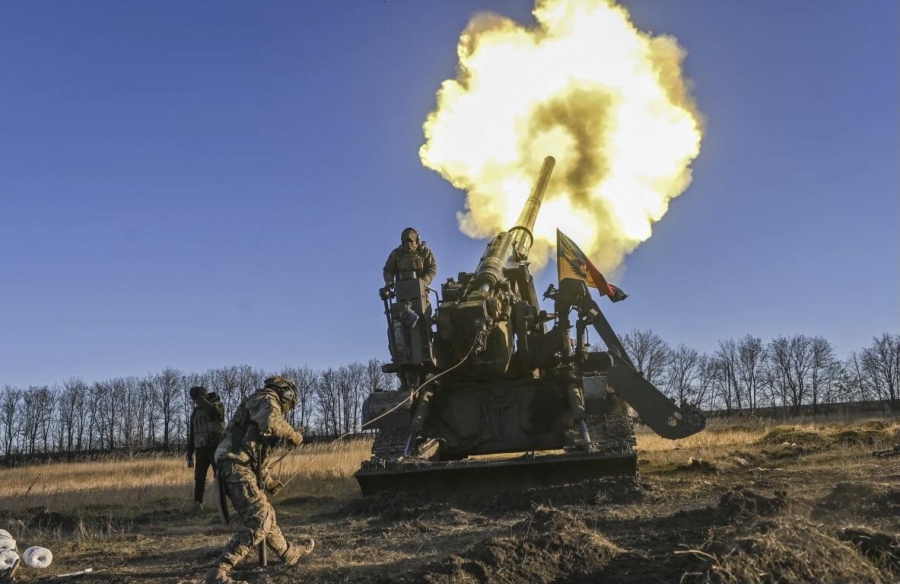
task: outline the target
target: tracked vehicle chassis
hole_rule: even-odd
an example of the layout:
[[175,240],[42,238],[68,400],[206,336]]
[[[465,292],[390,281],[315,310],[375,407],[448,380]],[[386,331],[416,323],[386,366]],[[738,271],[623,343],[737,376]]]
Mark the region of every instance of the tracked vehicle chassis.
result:
[[442,497],[464,494],[469,495],[554,486],[611,476],[634,476],[637,470],[637,457],[634,451],[619,453],[583,453],[571,452],[562,454],[532,455],[500,460],[467,460],[440,462],[416,460],[392,461],[375,459],[365,462],[355,476],[365,497],[382,492],[410,492]]

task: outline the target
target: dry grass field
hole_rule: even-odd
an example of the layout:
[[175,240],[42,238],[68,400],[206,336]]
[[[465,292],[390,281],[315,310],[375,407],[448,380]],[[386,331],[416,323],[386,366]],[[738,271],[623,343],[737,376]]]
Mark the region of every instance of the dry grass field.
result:
[[[876,458],[871,453],[900,441],[900,424],[891,420],[848,420],[825,423],[713,422],[706,431],[676,443],[642,432],[638,438],[640,474],[636,479],[614,479],[492,496],[462,495],[454,501],[431,501],[409,496],[362,499],[353,476],[371,446],[366,441],[304,447],[286,456],[275,472],[290,483],[274,501],[282,528],[289,538],[309,534],[318,541],[315,553],[295,567],[283,570],[276,557],[262,570],[249,557],[234,575],[249,582],[394,583],[689,583],[900,582],[900,457]],[[200,515],[188,512],[192,476],[181,458],[150,458],[133,460],[36,466],[0,471],[0,526],[13,534],[22,550],[33,544],[50,548],[56,557],[48,570],[21,569],[16,582],[63,581],[52,576],[92,568],[82,582],[199,582],[232,531],[220,524],[211,500]]]

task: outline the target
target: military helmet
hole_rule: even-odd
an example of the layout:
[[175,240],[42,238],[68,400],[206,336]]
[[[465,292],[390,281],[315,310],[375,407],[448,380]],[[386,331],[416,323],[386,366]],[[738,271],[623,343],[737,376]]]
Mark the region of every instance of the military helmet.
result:
[[281,401],[285,403],[290,410],[297,404],[297,389],[296,385],[292,380],[280,375],[276,375],[265,379],[264,386],[274,390],[279,393]]
[[407,227],[402,231],[401,236],[401,243],[405,243],[408,238],[412,238],[414,242],[418,243],[419,239],[419,234],[416,229],[411,227]]

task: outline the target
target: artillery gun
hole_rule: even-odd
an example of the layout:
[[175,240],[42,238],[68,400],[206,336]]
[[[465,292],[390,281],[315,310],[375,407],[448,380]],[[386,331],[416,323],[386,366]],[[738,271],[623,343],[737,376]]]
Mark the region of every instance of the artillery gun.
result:
[[[548,287],[542,298],[553,302],[553,312],[542,310],[529,269],[528,255],[533,242],[532,230],[556,161],[547,156],[515,226],[492,238],[473,273],[465,272],[443,283],[436,313],[431,316],[427,286],[412,274],[402,275],[389,294],[383,294],[392,361],[382,368],[401,377],[401,390],[370,393],[363,406],[364,427],[377,429],[371,456],[355,475],[364,496],[383,491],[413,491],[433,494],[556,485],[613,475],[634,475],[637,471],[634,428],[629,405],[653,431],[666,438],[679,439],[703,430],[706,420],[699,410],[668,398],[638,372],[583,280],[568,278]],[[599,352],[586,343],[588,327],[593,327],[608,348]]]

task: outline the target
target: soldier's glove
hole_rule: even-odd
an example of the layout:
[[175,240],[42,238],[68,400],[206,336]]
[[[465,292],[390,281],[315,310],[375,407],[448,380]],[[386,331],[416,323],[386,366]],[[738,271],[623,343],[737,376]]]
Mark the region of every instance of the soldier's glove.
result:
[[286,443],[291,446],[299,446],[303,441],[303,436],[301,432],[295,430],[292,434],[288,436],[285,440]]
[[266,487],[266,491],[273,496],[278,494],[284,487],[284,484],[280,481],[274,480],[267,483]]
[[194,463],[193,456],[189,454],[189,455],[186,456],[187,468],[192,468],[194,467]]
[[391,287],[389,284],[379,289],[379,294],[381,299],[383,300],[387,300],[391,295]]

